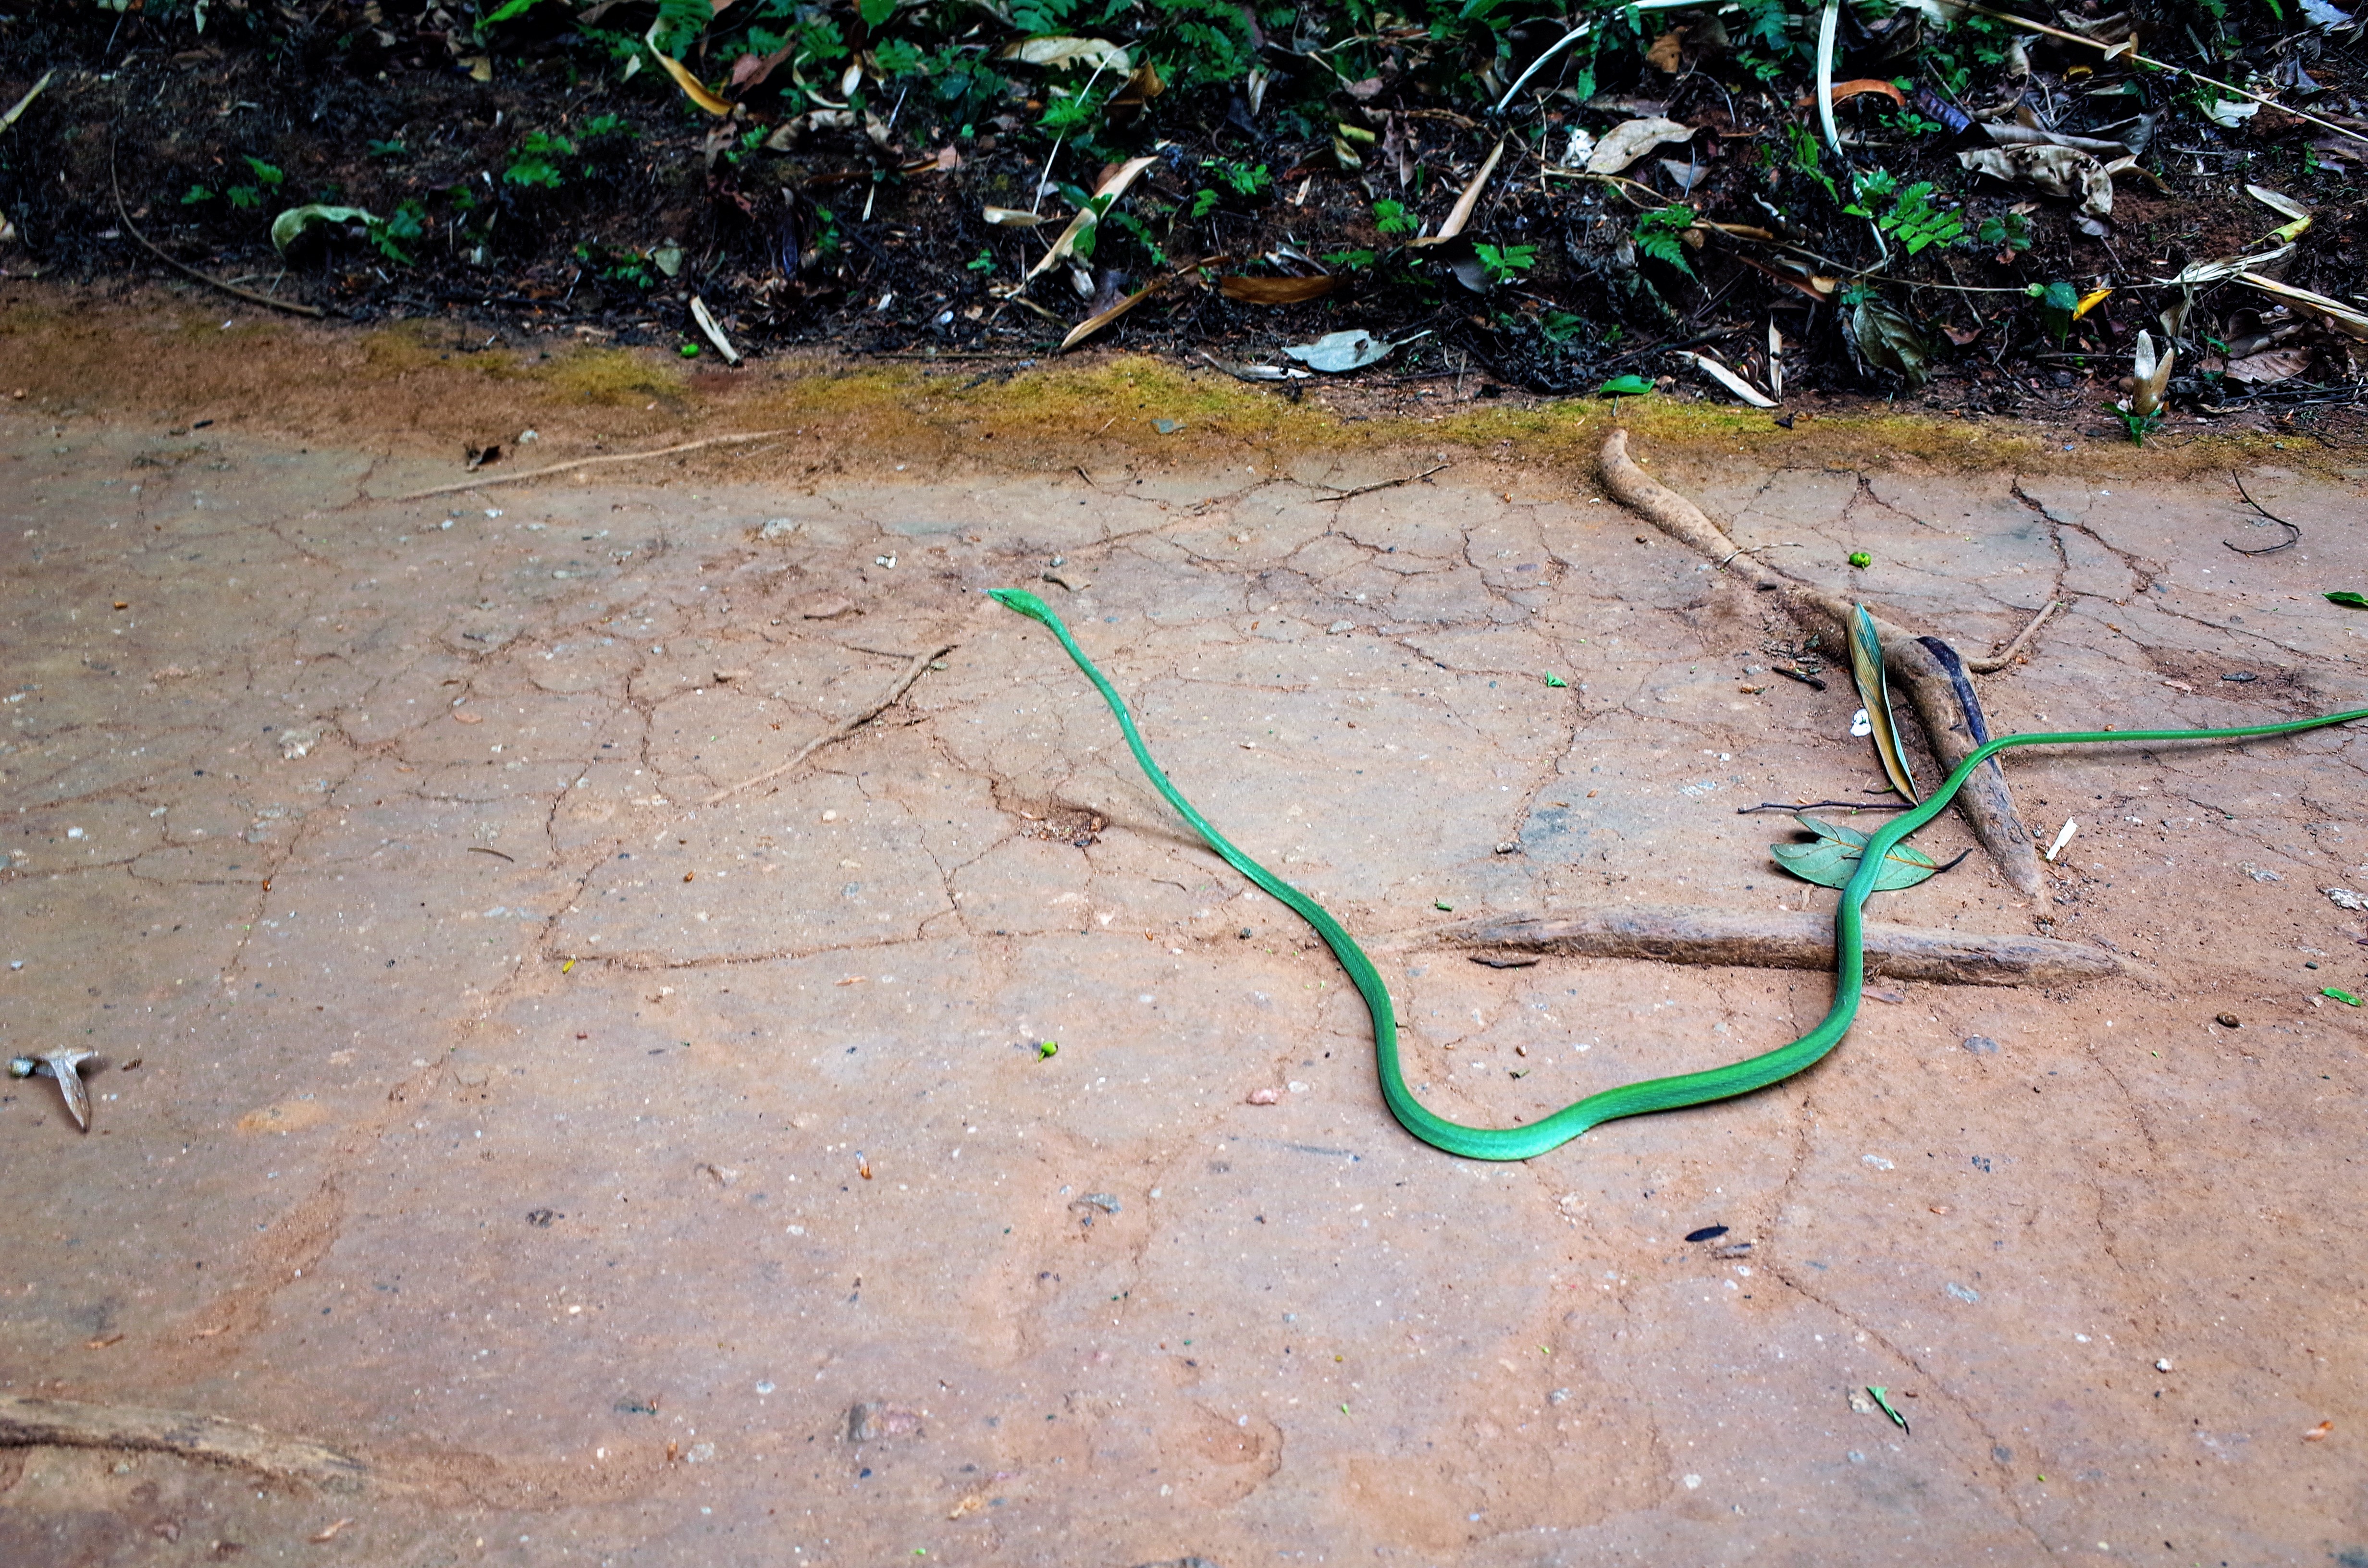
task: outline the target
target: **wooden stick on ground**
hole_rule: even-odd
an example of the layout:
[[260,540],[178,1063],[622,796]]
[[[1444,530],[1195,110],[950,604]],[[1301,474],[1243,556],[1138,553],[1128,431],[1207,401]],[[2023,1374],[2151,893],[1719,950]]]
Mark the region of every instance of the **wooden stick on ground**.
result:
[[715,791],[700,803],[708,807],[793,770],[817,750],[853,733],[899,699],[914,685],[933,661],[949,653],[955,644],[947,642],[915,656],[901,676],[877,701],[809,741],[785,762],[757,776]]
[[716,446],[746,443],[796,434],[789,428],[717,436],[640,452],[598,455],[540,468],[444,484],[389,498],[392,503],[403,503],[499,485],[510,484],[593,466],[642,460],[683,453]]
[[[1459,947],[1594,958],[1641,959],[1697,965],[1831,971],[1835,960],[1833,923],[1828,916],[1809,914],[1743,916],[1709,911],[1624,906],[1582,915],[1467,922],[1437,932],[1434,938]],[[2112,953],[2082,945],[2035,936],[1990,936],[1873,922],[1863,927],[1867,973],[1897,979],[1979,985],[2071,985],[2123,975],[2128,968]]]
[[120,223],[135,241],[165,263],[195,280],[223,292],[268,308],[317,319],[324,318],[325,312],[315,306],[285,301],[239,287],[193,267],[175,258],[148,239],[133,222],[125,207],[116,175],[114,147],[110,142],[109,154],[110,187]]
[[[1854,609],[1850,601],[1786,575],[1747,553],[1691,501],[1653,479],[1627,455],[1627,431],[1617,427],[1607,437],[1599,458],[1602,476],[1613,497],[1724,569],[1735,569],[1757,588],[1774,595],[1795,618],[1829,632],[1836,647],[1849,648]],[[1946,669],[1909,630],[1877,616],[1874,619],[1889,673],[1901,682],[1942,767],[1952,768],[1975,748]],[[1994,760],[1975,774],[1958,796],[1958,807],[2011,885],[2027,897],[2041,897],[2044,890],[2036,850],[2016,814],[2009,791]]]
[[351,1490],[370,1476],[361,1460],[309,1441],[283,1437],[251,1426],[185,1412],[0,1395],[0,1447],[48,1446],[160,1451],[285,1480],[302,1481],[337,1490]]

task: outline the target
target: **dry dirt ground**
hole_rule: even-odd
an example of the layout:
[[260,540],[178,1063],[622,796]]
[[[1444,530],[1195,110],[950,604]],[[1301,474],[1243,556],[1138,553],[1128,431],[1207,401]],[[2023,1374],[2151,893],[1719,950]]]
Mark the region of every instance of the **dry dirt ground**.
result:
[[[1369,941],[1407,1020],[1409,1074],[1443,1113],[1501,1125],[1622,1081],[1739,1059],[1793,1037],[1825,1008],[1822,974],[1565,959],[1484,968],[1442,935],[1464,919],[1641,905],[1748,913],[1831,906],[1769,862],[1788,821],[1737,806],[1873,789],[1849,690],[1774,678],[1762,606],[1601,498],[1585,473],[1463,450],[1429,481],[1339,497],[1439,461],[1426,449],[1262,460],[1181,443],[1165,462],[1090,447],[1035,472],[629,468],[407,502],[381,499],[456,477],[453,455],[367,426],[328,440],[43,393],[0,406],[0,961],[9,1050],[77,1042],[104,1055],[86,1136],[40,1078],[0,1099],[0,1395],[218,1416],[351,1456],[359,1476],[281,1475],[123,1446],[0,1448],[0,1558],[11,1562],[1007,1563],[2358,1563],[2368,1560],[2359,1124],[2368,1018],[2317,992],[2363,986],[2362,922],[2321,890],[2368,887],[2368,738],[2016,754],[2009,772],[2034,835],[2081,824],[2034,907],[1981,859],[1876,905],[1877,917],[2107,947],[2127,975],[2063,992],[1881,982],[1853,1034],[1815,1071],[1743,1101],[1607,1127],[1523,1165],[1463,1163],[1410,1140],[1379,1102],[1364,1013],[1306,932],[1201,847],[1139,777],[1089,688],[1048,637],[976,592],[1019,583],[1055,598],[1199,807]],[[2362,473],[2252,465],[2247,488],[2306,535],[2284,553],[2226,483],[1843,464],[1805,427],[1789,457],[1669,458],[1665,473],[1796,570],[1860,587],[1892,613],[1984,652],[2062,595],[2028,662],[1980,683],[1997,729],[2237,724],[2368,701],[2368,619],[2318,595],[2368,583]],[[905,699],[789,772],[708,805],[873,700],[940,643]]]

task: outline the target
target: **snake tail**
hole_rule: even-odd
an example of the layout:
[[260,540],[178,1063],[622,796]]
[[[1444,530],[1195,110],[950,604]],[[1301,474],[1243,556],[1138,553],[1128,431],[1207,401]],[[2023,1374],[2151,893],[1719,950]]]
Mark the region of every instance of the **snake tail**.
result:
[[2263,725],[2212,730],[2032,733],[1992,737],[1968,754],[1932,793],[1870,835],[1835,912],[1836,980],[1832,1003],[1823,1019],[1801,1037],[1765,1053],[1721,1067],[1624,1085],[1587,1096],[1534,1121],[1511,1128],[1480,1128],[1447,1120],[1422,1105],[1404,1080],[1394,1006],[1379,971],[1346,929],[1325,909],[1234,846],[1188,801],[1150,755],[1125,703],[1049,605],[1026,589],[986,589],[999,604],[1046,627],[1107,702],[1135,760],[1156,790],[1227,864],[1303,919],[1327,946],[1364,1003],[1371,1017],[1381,1091],[1392,1114],[1414,1137],[1452,1154],[1486,1161],[1524,1160],[1543,1154],[1609,1120],[1712,1103],[1773,1085],[1816,1063],[1846,1036],[1863,999],[1863,907],[1890,850],[1941,813],[1975,770],[2005,749],[2044,744],[2218,742],[2280,736],[2368,719],[2368,709]]

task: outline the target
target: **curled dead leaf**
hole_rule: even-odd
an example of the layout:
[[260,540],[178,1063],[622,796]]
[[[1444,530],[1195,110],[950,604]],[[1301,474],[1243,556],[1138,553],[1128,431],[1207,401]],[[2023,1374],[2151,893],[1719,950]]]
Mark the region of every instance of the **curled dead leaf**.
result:
[[1219,290],[1224,298],[1245,303],[1276,306],[1304,302],[1324,297],[1338,286],[1337,277],[1264,278],[1235,275],[1219,278]]

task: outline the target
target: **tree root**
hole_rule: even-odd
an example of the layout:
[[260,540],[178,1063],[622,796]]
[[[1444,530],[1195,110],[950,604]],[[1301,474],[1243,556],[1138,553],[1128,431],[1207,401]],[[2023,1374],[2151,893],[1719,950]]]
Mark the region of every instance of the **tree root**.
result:
[[[1693,965],[1831,971],[1836,960],[1832,918],[1812,914],[1742,916],[1708,911],[1626,906],[1578,915],[1469,922],[1433,934],[1433,938],[1457,947],[1576,957],[1648,960]],[[1862,928],[1867,974],[1951,984],[2065,986],[2111,978],[2128,972],[2126,964],[2107,951],[2058,939],[2028,936],[1989,936],[1872,922]]]
[[251,1426],[185,1412],[0,1395],[0,1447],[46,1446],[159,1451],[287,1481],[302,1481],[333,1490],[350,1491],[369,1478],[370,1471],[359,1460],[309,1441],[284,1437]]
[[[1798,620],[1826,634],[1837,648],[1848,648],[1854,608],[1851,601],[1791,577],[1747,553],[1692,502],[1653,479],[1626,453],[1627,431],[1617,427],[1607,437],[1599,458],[1602,477],[1612,497],[1725,570],[1735,570],[1758,590],[1772,595]],[[1947,668],[1914,632],[1878,615],[1873,618],[1888,671],[1905,690],[1941,767],[1952,769],[1976,747]],[[2029,898],[2044,896],[2035,847],[2017,816],[2005,779],[1995,759],[1982,767],[1959,793],[1956,805],[2011,886]]]

